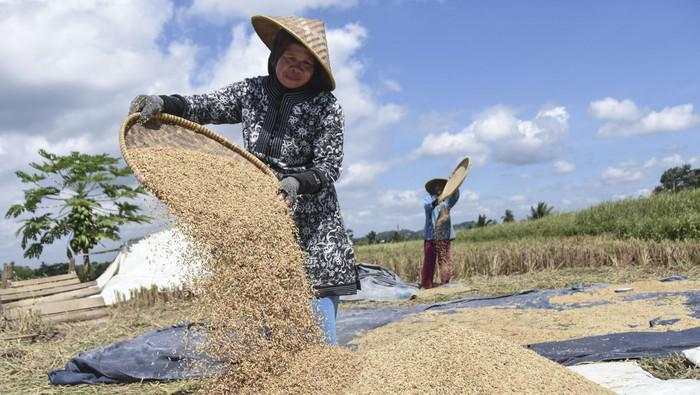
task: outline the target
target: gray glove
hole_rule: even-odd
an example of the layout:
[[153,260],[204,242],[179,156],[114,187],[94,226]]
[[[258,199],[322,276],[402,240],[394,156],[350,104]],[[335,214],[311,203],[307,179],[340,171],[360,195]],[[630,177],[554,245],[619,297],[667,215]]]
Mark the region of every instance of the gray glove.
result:
[[142,124],[148,122],[152,118],[158,114],[161,113],[164,107],[164,103],[163,99],[155,95],[139,95],[133,99],[130,105],[129,114],[140,112],[139,120]]
[[280,191],[283,195],[285,202],[291,207],[296,200],[298,191],[300,184],[296,178],[292,177],[284,177],[280,182]]

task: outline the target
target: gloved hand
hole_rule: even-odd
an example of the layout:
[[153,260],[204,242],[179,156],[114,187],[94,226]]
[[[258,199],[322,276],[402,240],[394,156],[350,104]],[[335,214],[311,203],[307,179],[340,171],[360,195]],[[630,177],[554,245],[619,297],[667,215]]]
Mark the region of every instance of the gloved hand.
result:
[[133,99],[130,105],[129,114],[140,112],[139,122],[143,124],[147,122],[152,118],[158,114],[161,113],[164,107],[164,103],[163,99],[155,95],[139,95]]
[[299,181],[293,177],[284,177],[280,182],[280,193],[287,204],[290,208],[293,205],[297,197],[298,190],[300,185]]

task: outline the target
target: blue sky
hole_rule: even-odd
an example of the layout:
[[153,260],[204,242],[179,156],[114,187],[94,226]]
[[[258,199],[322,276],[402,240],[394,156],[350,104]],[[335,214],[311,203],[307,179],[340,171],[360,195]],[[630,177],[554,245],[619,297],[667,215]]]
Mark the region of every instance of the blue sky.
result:
[[[422,223],[422,185],[429,177],[446,176],[462,156],[471,156],[475,162],[453,214],[456,222],[475,219],[479,213],[499,219],[507,207],[523,219],[531,205],[544,200],[560,211],[571,211],[603,201],[648,194],[664,169],[684,163],[700,166],[700,51],[700,3],[693,1],[437,1],[319,0],[235,2],[219,0],[156,1],[99,3],[13,1],[0,3],[0,56],[15,61],[0,64],[0,82],[5,88],[0,103],[0,207],[21,200],[21,187],[12,174],[34,157],[37,148],[117,153],[116,132],[132,97],[140,93],[192,93],[210,90],[249,76],[264,74],[267,52],[249,27],[250,14],[293,14],[323,19],[327,26],[331,60],[338,84],[336,92],[346,113],[346,156],[343,176],[337,185],[346,223],[358,235],[397,227],[419,229]],[[18,225],[9,219],[0,221],[0,259],[24,262],[14,232]],[[125,229],[125,237],[139,236],[153,231],[163,224]],[[42,261],[61,260],[64,244],[48,250]],[[232,139],[239,140],[237,126],[216,127]]]

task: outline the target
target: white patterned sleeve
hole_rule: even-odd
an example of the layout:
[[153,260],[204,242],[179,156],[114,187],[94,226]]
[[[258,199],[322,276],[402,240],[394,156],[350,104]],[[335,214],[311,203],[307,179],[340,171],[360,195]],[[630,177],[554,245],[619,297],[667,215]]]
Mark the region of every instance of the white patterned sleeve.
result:
[[321,131],[318,137],[314,143],[314,158],[313,162],[314,166],[312,170],[320,177],[324,186],[332,184],[339,178],[341,170],[343,158],[344,128],[344,115],[342,109],[338,103],[333,101],[327,108],[322,117],[320,125]]
[[185,118],[201,124],[231,124],[241,122],[241,116],[243,100],[250,90],[250,81],[247,79],[209,93],[184,96],[185,100],[187,101],[188,107],[185,113]]

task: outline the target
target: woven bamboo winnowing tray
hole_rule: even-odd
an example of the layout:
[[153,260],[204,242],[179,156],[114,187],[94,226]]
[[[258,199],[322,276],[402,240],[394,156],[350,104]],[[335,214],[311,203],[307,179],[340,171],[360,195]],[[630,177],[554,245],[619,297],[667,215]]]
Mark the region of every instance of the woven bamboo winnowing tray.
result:
[[138,168],[130,156],[130,150],[137,148],[169,147],[192,150],[242,161],[254,166],[264,173],[276,179],[274,172],[256,157],[237,145],[230,142],[222,136],[194,122],[169,114],[160,114],[146,126],[138,122],[140,113],[128,115],[120,130],[119,143],[121,152],[126,162],[132,169],[139,182],[147,184],[147,180],[141,176]]

